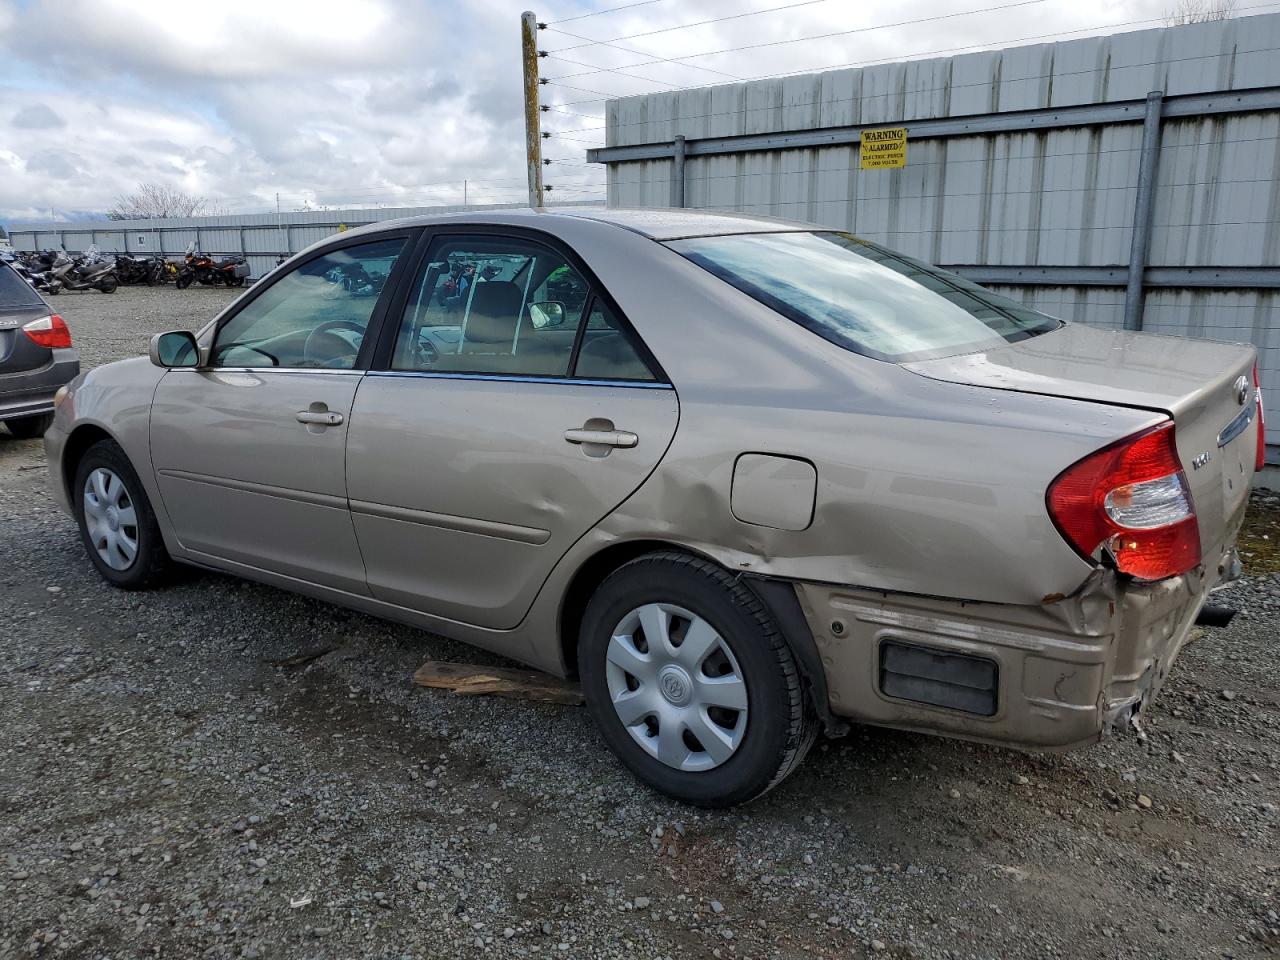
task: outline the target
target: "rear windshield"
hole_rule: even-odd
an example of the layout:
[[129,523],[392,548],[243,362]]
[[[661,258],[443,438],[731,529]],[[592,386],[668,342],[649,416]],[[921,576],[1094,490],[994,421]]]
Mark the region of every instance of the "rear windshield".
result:
[[794,232],[706,237],[669,242],[670,247],[753,298],[838,346],[874,358],[895,362],[907,362],[991,348],[1059,328],[1061,322],[980,287],[956,275],[842,232]]
[[41,305],[42,301],[30,285],[5,263],[0,263],[0,307]]

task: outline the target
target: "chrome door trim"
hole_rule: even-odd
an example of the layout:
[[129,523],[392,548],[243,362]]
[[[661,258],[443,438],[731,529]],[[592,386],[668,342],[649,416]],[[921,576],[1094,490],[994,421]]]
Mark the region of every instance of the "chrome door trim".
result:
[[351,376],[364,376],[366,371],[359,369],[312,368],[304,367],[276,367],[203,366],[199,367],[176,367],[167,369],[169,374],[184,372],[205,374],[216,373],[252,373],[256,374],[269,373],[302,374],[342,375]]
[[495,521],[437,513],[356,500],[349,500],[350,509],[353,514],[382,518],[491,537],[534,545],[545,544],[550,538],[550,531]]
[[673,390],[673,384],[662,382],[592,379],[565,377],[489,374],[420,371],[368,371],[365,375],[371,377],[403,377],[414,378],[550,384],[565,385],[615,387]]
[[170,469],[161,469],[156,472],[161,476],[288,500],[343,510],[347,510],[347,502],[344,497],[285,488],[248,481],[193,473],[187,471]]

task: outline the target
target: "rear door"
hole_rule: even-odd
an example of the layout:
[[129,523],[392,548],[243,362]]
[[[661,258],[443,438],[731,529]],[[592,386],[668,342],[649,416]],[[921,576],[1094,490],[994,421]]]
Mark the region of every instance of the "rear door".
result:
[[206,367],[172,370],[160,381],[154,398],[150,432],[153,464],[165,507],[182,546],[199,553],[353,593],[367,593],[363,565],[346,501],[345,450],[353,400],[376,339],[365,334],[378,326],[409,234],[360,239],[315,255],[276,277],[219,324]]
[[363,379],[355,401],[347,448],[347,478],[352,515],[373,596],[416,610],[489,628],[513,628],[524,616],[549,572],[572,544],[635,490],[656,467],[674,435],[679,411],[675,392],[605,292],[593,283],[578,258],[568,249],[514,231],[437,237],[431,245],[384,349],[384,362]]

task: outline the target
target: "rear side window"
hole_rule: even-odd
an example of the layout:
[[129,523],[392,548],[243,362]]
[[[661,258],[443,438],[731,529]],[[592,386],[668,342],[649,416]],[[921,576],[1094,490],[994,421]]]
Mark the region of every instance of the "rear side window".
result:
[[587,280],[558,251],[524,238],[486,237],[443,238],[434,248],[406,304],[392,359],[392,369],[407,371],[564,378],[569,376],[622,380],[654,380],[654,376],[634,348],[628,333],[593,292]]
[[0,262],[0,307],[15,307],[40,306],[43,302],[30,285],[10,267],[6,264]]
[[881,360],[906,362],[991,348],[1059,328],[1061,322],[984,289],[956,275],[841,232],[796,232],[708,237],[671,242],[670,247],[753,298],[840,347]]

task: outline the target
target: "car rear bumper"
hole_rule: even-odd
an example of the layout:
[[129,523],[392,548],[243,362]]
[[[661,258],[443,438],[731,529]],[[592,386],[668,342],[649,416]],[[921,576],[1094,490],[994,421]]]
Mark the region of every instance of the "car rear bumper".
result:
[[1154,584],[1121,583],[1112,572],[1099,569],[1073,597],[1049,597],[1035,607],[960,602],[871,592],[809,583],[795,585],[821,658],[833,714],[853,721],[948,735],[1028,749],[1065,749],[1099,739],[1114,724],[1130,720],[1155,696],[1192,631],[1209,590],[1233,565],[1234,551],[1227,549],[1217,570],[1204,569]]
[[36,369],[5,374],[0,373],[0,420],[47,414],[53,411],[53,397],[58,389],[72,380],[78,375],[80,367],[78,353],[74,348],[55,350],[50,362]]

